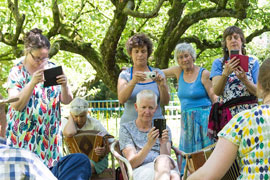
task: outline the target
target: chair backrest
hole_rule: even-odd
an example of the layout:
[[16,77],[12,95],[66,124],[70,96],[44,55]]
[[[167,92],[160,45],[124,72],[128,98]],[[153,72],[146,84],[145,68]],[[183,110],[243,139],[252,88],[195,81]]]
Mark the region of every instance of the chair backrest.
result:
[[110,149],[111,152],[117,160],[119,164],[124,180],[133,180],[133,171],[131,165],[128,160],[124,157],[123,156],[120,150],[119,141],[117,140],[115,141],[111,144]]
[[[182,151],[181,151],[175,147],[172,146],[172,148],[175,152],[177,158],[178,168],[179,166],[179,171],[181,171],[181,168],[185,168],[184,173],[183,180],[185,180],[187,177],[188,170],[191,173],[195,172],[198,169],[203,165],[210,156],[213,151],[215,147],[215,144],[214,144],[196,152],[190,153],[186,153]],[[240,168],[238,164],[238,160],[236,159],[230,168],[221,180],[236,180],[237,178],[240,174]],[[185,158],[186,160],[186,165],[185,167],[181,167],[182,162],[182,158]]]

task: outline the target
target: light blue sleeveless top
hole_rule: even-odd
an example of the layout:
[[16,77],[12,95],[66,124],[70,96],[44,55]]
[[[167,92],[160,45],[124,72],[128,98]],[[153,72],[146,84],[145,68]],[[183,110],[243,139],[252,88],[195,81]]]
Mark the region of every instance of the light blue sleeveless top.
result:
[[[124,105],[124,112],[121,118],[120,124],[121,124],[132,121],[137,119],[137,113],[135,109],[134,105],[136,101],[136,96],[141,90],[145,90],[146,89],[151,90],[157,95],[158,99],[158,107],[154,115],[153,119],[158,118],[164,118],[162,114],[162,110],[160,106],[160,95],[157,83],[154,81],[146,83],[137,83],[135,86],[131,95],[127,101]],[[132,77],[133,67],[131,67],[126,70],[122,71],[119,76],[120,78],[124,79],[128,82],[131,81]],[[149,66],[148,67],[150,71],[157,70],[158,73],[165,77],[164,73],[159,69],[157,68],[153,68]]]
[[188,83],[184,81],[183,75],[183,71],[181,72],[178,83],[178,92],[177,94],[180,100],[181,106],[181,111],[183,111],[192,108],[198,107],[209,106],[211,105],[211,101],[204,86],[201,81],[202,71],[203,73],[204,68],[200,68],[200,70],[196,80],[192,83]]

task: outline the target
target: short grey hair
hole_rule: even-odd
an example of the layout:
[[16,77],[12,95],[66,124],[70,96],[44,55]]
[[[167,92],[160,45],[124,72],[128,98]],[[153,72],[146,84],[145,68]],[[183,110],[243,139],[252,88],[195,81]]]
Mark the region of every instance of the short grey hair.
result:
[[75,98],[75,100],[74,98],[70,104],[70,111],[74,116],[75,114],[75,116],[80,114],[84,112],[88,112],[88,105],[89,105],[87,101],[85,99],[78,97]]
[[143,90],[139,92],[136,96],[136,104],[139,105],[142,98],[153,99],[154,99],[155,103],[155,106],[157,106],[157,95],[151,90]]
[[178,62],[177,57],[180,53],[187,52],[190,54],[193,59],[194,63],[196,59],[196,53],[194,49],[191,44],[187,43],[179,43],[181,44],[177,44],[175,48],[174,57],[174,58],[177,64]]

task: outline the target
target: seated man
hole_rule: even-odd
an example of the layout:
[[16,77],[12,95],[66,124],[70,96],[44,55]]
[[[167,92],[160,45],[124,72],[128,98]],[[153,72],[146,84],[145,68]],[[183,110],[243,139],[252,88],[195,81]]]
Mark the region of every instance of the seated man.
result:
[[162,133],[162,137],[158,138],[159,134],[159,130],[153,127],[152,119],[155,112],[157,108],[157,96],[153,91],[149,90],[143,90],[137,94],[137,100],[136,98],[135,108],[138,113],[138,116],[136,120],[123,124],[120,128],[119,138],[120,148],[123,154],[129,161],[133,169],[133,175],[135,180],[153,180],[151,179],[159,180],[180,179],[179,172],[176,164],[174,160],[170,157],[171,147],[171,132],[168,126],[166,128]]
[[[69,119],[63,131],[63,135],[67,137],[71,137],[75,135],[76,135],[78,130],[91,130],[104,131],[108,134],[107,130],[103,127],[103,126],[97,119],[93,118],[88,115],[88,102],[82,98],[76,97],[70,104],[70,114]],[[108,155],[106,154],[106,150],[105,146],[103,147],[98,147],[95,149],[95,153],[99,156],[104,157],[98,162],[94,162],[93,160],[89,160],[91,161],[91,165],[92,173],[96,173],[99,174],[103,172],[107,167],[108,169]]]
[[[90,161],[89,163],[88,157],[83,154],[74,154],[64,157],[59,160],[57,164],[50,169],[41,161],[37,155],[29,151],[23,149],[15,148],[10,147],[6,145],[5,134],[6,130],[6,126],[5,105],[0,102],[0,179],[28,179],[51,180],[57,180],[55,179],[64,180],[72,179],[77,180],[77,179],[84,180],[88,180],[91,176]],[[2,97],[0,94],[0,100]]]

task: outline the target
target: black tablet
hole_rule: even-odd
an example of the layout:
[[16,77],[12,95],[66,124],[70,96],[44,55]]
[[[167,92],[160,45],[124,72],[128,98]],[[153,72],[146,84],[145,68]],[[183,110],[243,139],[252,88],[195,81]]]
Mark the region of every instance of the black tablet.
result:
[[44,83],[44,87],[55,86],[53,85],[57,85],[59,84],[55,81],[57,80],[56,77],[63,74],[62,67],[63,66],[56,66],[58,67],[54,67],[49,69],[44,70],[44,77],[45,81]]

